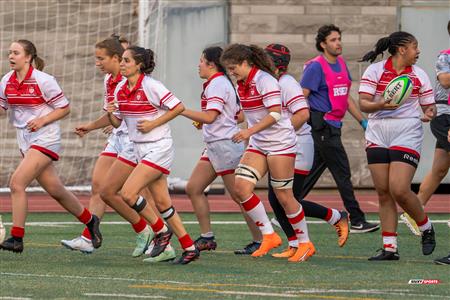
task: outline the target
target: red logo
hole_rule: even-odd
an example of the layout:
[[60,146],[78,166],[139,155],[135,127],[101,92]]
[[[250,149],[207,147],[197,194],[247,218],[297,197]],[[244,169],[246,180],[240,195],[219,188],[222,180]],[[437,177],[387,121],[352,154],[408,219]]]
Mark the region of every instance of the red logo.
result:
[[261,227],[265,226],[264,225],[264,224],[258,221],[255,222],[256,226]]
[[299,229],[295,229],[295,231],[296,235],[300,234],[304,234],[304,232],[303,231]]

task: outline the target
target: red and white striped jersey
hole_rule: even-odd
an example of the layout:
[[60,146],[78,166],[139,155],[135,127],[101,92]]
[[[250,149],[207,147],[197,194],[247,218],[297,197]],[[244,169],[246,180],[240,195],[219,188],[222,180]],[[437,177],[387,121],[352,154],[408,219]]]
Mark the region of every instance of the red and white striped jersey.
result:
[[19,83],[15,71],[10,71],[4,76],[0,82],[0,106],[6,109],[11,108],[10,119],[11,123],[17,128],[25,128],[28,122],[36,118],[42,117],[48,114],[57,108],[63,108],[68,106],[69,102],[64,95],[61,89],[53,76],[37,70],[31,66],[23,81]]
[[[422,115],[418,105],[425,106],[430,105],[435,103],[432,87],[429,79],[427,75],[422,69],[415,65],[412,66],[408,67],[401,73],[407,75],[412,80],[413,88],[411,95],[400,107],[394,110],[383,110],[368,114],[369,118],[377,119],[384,118],[418,118]],[[390,81],[401,74],[397,74],[392,65],[392,59],[391,57],[386,60],[381,61],[370,65],[363,74],[360,84],[359,93],[365,93],[374,96],[373,102],[383,101],[382,95]]]
[[[113,102],[114,100],[114,93],[119,83],[126,80],[125,76],[124,78],[120,73],[114,78],[113,79],[112,74],[109,74],[105,75],[104,82],[104,99],[103,110],[105,110],[106,111],[108,103]],[[114,128],[113,130],[113,134],[123,133],[127,133],[128,131],[125,121],[124,123],[123,121],[119,128]]]
[[212,124],[203,124],[202,128],[203,132],[203,137],[205,142],[210,142],[227,139],[231,139],[234,134],[240,129],[237,126],[236,116],[240,110],[240,107],[237,101],[236,93],[231,83],[224,74],[219,72],[215,74],[207,81],[203,85],[203,91],[201,95],[201,103],[202,111],[214,110],[220,114]]
[[[277,80],[268,73],[253,67],[249,74],[245,83],[241,81],[238,82],[238,91],[241,103],[249,128],[260,122],[265,117],[269,114],[269,108],[277,106],[281,108],[282,104],[280,87]],[[296,137],[295,132],[289,119],[285,118],[281,118],[277,123],[251,136],[251,141],[257,146],[269,151],[275,151],[296,145]]]
[[[290,75],[285,73],[280,76],[279,80],[279,84],[281,88],[281,95],[283,106],[283,113],[282,117],[290,120],[294,114],[301,110],[310,108],[303,94],[302,88],[295,78]],[[311,127],[306,122],[302,127],[297,130],[297,135],[302,135],[311,134]]]
[[119,113],[118,117],[123,119],[126,123],[130,140],[134,142],[152,142],[167,138],[171,138],[171,133],[169,125],[167,123],[153,129],[147,133],[142,133],[137,130],[137,123],[141,120],[147,120],[151,121],[158,118],[181,103],[162,83],[149,76],[141,74],[135,87],[130,91],[128,87],[128,81],[121,82],[117,87],[115,93],[115,98],[119,105]]

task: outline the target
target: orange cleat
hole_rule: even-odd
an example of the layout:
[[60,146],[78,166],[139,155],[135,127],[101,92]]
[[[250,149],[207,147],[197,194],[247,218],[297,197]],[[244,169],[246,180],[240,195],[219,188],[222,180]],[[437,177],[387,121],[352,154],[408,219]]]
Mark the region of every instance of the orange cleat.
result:
[[255,251],[252,255],[252,257],[260,257],[265,255],[272,249],[278,247],[282,244],[282,241],[279,235],[275,232],[271,233],[273,234],[267,234],[263,235],[263,239],[261,245],[258,250]]
[[342,247],[344,246],[348,238],[349,233],[348,218],[348,213],[343,211],[341,211],[341,217],[340,219],[334,226],[338,236],[338,244],[341,248]]
[[289,258],[293,256],[296,252],[298,248],[289,246],[287,249],[280,253],[278,253],[272,254],[272,257],[279,258]]
[[300,262],[305,261],[315,254],[315,248],[311,241],[306,243],[300,243],[299,246],[298,250],[296,252],[292,257],[288,258],[288,261],[293,262]]

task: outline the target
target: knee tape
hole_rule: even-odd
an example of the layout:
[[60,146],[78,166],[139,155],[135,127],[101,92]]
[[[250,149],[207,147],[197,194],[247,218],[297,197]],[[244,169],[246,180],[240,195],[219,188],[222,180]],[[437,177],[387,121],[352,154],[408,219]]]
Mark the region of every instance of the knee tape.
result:
[[272,184],[273,189],[291,189],[293,185],[294,178],[292,176],[291,178],[283,179],[277,179],[271,178],[270,180],[271,186]]
[[132,207],[137,213],[141,212],[145,207],[147,202],[146,201],[142,196],[139,196],[136,202]]
[[160,212],[161,215],[166,221],[172,217],[175,213],[175,208],[172,206],[166,210],[162,212]]
[[256,184],[259,179],[261,178],[261,176],[258,171],[254,168],[240,163],[235,171],[235,176],[246,180]]

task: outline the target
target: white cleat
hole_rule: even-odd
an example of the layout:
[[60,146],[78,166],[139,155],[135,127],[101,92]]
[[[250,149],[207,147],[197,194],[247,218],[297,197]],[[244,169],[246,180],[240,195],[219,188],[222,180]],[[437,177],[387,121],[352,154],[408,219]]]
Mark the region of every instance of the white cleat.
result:
[[400,215],[400,218],[410,230],[413,234],[417,236],[421,236],[421,232],[420,232],[419,228],[416,223],[407,213],[404,213]]
[[61,240],[61,245],[71,250],[76,250],[86,254],[90,254],[93,253],[94,249],[92,242],[86,238],[82,236],[81,236],[71,240]]

